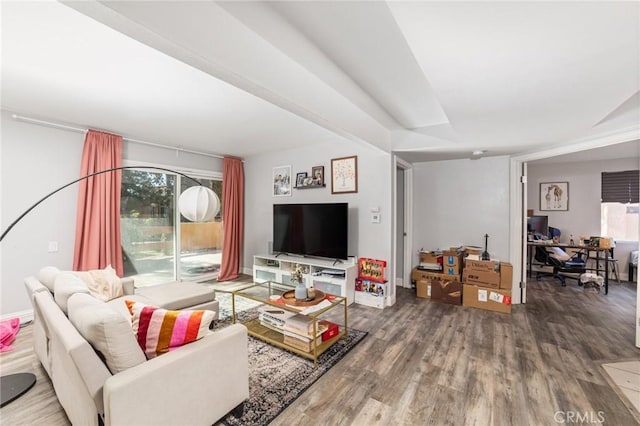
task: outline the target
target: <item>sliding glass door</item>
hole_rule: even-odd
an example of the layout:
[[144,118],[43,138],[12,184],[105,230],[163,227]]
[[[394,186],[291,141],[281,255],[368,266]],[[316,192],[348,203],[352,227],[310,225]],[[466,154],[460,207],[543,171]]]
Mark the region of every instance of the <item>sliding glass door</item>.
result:
[[[221,212],[212,223],[192,223],[182,216],[177,208],[179,195],[185,189],[196,184],[176,174],[164,172],[152,172],[145,170],[124,170],[122,174],[121,229],[125,276],[133,276],[137,287],[159,284],[179,280],[199,281],[216,278],[220,264],[222,241]],[[206,177],[197,179],[203,184],[214,190],[221,200],[221,178]]]

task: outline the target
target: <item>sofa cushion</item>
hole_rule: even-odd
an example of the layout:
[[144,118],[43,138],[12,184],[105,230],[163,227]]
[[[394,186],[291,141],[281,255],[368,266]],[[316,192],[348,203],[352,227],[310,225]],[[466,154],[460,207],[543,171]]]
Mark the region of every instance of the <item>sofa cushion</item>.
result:
[[54,297],[55,301],[62,311],[67,315],[68,311],[67,306],[68,299],[75,293],[90,293],[87,287],[84,283],[78,276],[71,272],[61,272],[55,277],[54,288]]
[[48,266],[41,269],[38,274],[38,280],[44,285],[52,292],[54,291],[54,285],[56,276],[61,272],[57,267],[52,266]]
[[168,310],[130,300],[125,300],[132,317],[132,326],[138,342],[148,359],[151,359],[201,338],[209,333],[209,327],[215,316],[214,311],[202,310],[192,310],[176,311]]
[[123,286],[121,280],[117,275],[115,270],[110,264],[106,268],[102,269],[79,272],[74,272],[86,285],[91,295],[105,302],[121,296],[123,295]]
[[137,294],[144,296],[154,301],[154,305],[166,309],[175,310],[188,308],[197,305],[209,302],[215,299],[215,292],[213,288],[201,284],[190,282],[174,282],[153,286],[143,287],[136,289]]
[[69,320],[83,337],[88,341],[95,350],[101,353],[107,366],[113,375],[147,361],[138,344],[132,331],[130,322],[119,313],[106,304],[88,294],[76,293],[68,299]]

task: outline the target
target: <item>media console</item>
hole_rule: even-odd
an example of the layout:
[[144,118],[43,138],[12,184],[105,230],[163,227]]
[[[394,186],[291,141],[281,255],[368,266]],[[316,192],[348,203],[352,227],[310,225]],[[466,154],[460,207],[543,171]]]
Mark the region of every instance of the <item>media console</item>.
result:
[[347,304],[353,303],[355,296],[355,281],[357,274],[357,265],[354,260],[344,260],[340,264],[331,259],[309,258],[283,254],[279,255],[255,255],[253,265],[253,280],[259,283],[267,281],[296,285],[290,276],[296,264],[302,265],[304,272],[303,277],[306,287],[311,286],[326,293],[341,296],[347,298]]

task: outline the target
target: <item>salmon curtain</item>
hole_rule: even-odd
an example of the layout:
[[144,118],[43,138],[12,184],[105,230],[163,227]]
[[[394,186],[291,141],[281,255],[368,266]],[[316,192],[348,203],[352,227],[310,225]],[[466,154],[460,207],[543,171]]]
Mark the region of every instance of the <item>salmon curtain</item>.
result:
[[244,213],[244,186],[243,167],[242,160],[235,158],[225,157],[223,161],[223,171],[222,196],[223,212],[223,230],[222,261],[220,272],[218,276],[218,281],[223,281],[235,279],[239,276],[240,260],[242,252]]
[[[79,181],[75,245],[73,269],[79,271],[104,268],[110,264],[116,271],[119,277],[123,277],[123,261],[121,247],[120,222],[121,178],[121,170],[105,173]],[[122,136],[90,130],[86,134],[82,157],[80,176],[85,176],[100,171],[122,166]]]

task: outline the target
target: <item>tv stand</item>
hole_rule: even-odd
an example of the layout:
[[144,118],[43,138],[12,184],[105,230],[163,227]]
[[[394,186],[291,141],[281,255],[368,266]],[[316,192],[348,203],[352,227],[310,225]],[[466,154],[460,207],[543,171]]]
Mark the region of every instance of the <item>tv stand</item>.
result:
[[307,287],[311,286],[326,293],[341,296],[347,298],[347,304],[353,303],[355,298],[355,281],[357,273],[357,263],[348,261],[297,256],[281,253],[271,255],[254,255],[253,270],[253,281],[258,282],[272,281],[278,283],[297,284],[291,278],[292,271],[298,263],[303,269],[303,279]]

